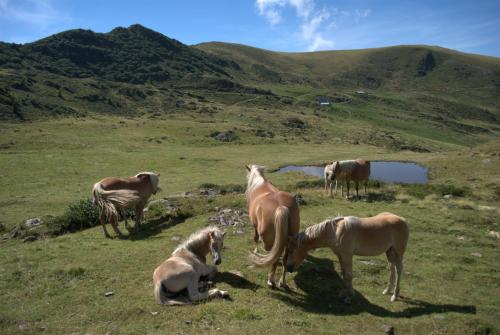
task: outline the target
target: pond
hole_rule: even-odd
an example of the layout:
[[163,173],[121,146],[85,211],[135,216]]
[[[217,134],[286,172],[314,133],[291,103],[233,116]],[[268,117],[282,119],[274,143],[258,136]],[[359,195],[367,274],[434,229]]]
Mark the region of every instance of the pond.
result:
[[[428,182],[428,168],[413,162],[383,161],[371,161],[371,172],[370,179],[380,180],[389,183],[424,184]],[[324,166],[306,166],[290,165],[280,168],[277,172],[301,171],[307,174],[323,178]]]

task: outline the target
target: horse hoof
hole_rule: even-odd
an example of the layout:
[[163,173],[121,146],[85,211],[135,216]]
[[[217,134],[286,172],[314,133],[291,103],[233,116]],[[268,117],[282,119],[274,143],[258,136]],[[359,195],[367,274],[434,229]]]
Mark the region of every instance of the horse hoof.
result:
[[274,289],[276,287],[275,283],[269,280],[267,282],[267,286],[270,288]]
[[230,297],[228,291],[224,291],[220,290],[220,294],[221,298],[222,298],[226,299]]
[[392,295],[390,300],[391,302],[395,302],[397,300],[397,296],[396,295]]
[[384,295],[387,295],[389,293],[389,289],[385,288],[387,289],[383,289],[385,290],[381,293]]
[[285,283],[280,283],[279,286],[280,288],[285,290],[288,291],[290,290],[290,287]]

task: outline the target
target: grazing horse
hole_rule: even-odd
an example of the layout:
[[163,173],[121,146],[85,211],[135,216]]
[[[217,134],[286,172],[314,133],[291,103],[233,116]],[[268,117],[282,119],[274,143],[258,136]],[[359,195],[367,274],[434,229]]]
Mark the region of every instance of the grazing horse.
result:
[[246,194],[248,203],[249,215],[249,220],[254,227],[254,240],[256,244],[260,241],[263,241],[264,249],[269,252],[265,256],[257,254],[257,246],[253,254],[250,255],[250,260],[255,266],[264,267],[271,266],[268,276],[267,285],[273,289],[275,286],[275,273],[280,257],[284,251],[283,264],[283,272],[279,284],[280,287],[286,288],[285,275],[286,277],[285,265],[287,254],[286,249],[287,237],[298,233],[300,226],[299,208],[295,196],[289,193],[280,191],[266,179],[263,167],[255,165],[247,166],[247,187]]
[[381,213],[373,217],[361,218],[351,216],[329,219],[308,228],[294,237],[290,237],[288,243],[288,257],[286,267],[288,272],[293,272],[302,262],[310,250],[325,247],[329,247],[338,257],[341,267],[343,279],[346,285],[347,291],[343,290],[340,295],[345,297],[344,301],[348,303],[354,292],[352,285],[352,255],[367,256],[376,256],[385,252],[390,265],[390,276],[387,288],[382,292],[387,295],[394,286],[391,302],[395,301],[399,294],[400,281],[403,267],[403,257],[409,236],[409,229],[405,219],[391,213]]
[[[350,181],[354,181],[356,190],[356,196],[359,197],[359,182],[364,182],[365,190],[365,194],[367,191],[367,185],[371,170],[371,166],[370,161],[359,159],[355,160],[351,160],[337,161],[331,164],[331,172],[329,175],[329,180],[340,180],[341,182],[345,180],[347,185],[347,198],[349,197]],[[341,183],[341,193],[343,197],[343,186]],[[330,195],[332,195],[331,190],[331,185],[330,188]],[[325,174],[325,181],[326,179],[326,172]]]
[[[225,298],[229,296],[227,292],[215,288],[205,292],[199,292],[199,285],[200,277],[207,275],[209,279],[213,279],[217,271],[217,267],[213,265],[206,265],[206,255],[210,252],[216,265],[221,264],[221,253],[225,233],[213,226],[209,226],[194,233],[184,242],[177,247],[170,257],[156,268],[153,274],[154,294],[157,303],[165,305],[180,305],[189,304],[200,300],[217,297]],[[186,288],[189,300],[176,298],[174,296]]]
[[[135,229],[138,229],[143,216],[143,210],[145,205],[151,194],[155,194],[160,190],[159,185],[159,175],[151,172],[142,172],[132,177],[121,178],[109,177],[105,178],[95,184],[93,188],[93,196],[94,202],[99,208],[99,219],[104,231],[105,236],[109,238],[110,236],[107,231],[105,226],[106,222],[110,222],[116,234],[122,236],[118,226],[119,211],[123,212],[124,209],[133,208],[135,211]],[[128,231],[127,220],[125,224]]]

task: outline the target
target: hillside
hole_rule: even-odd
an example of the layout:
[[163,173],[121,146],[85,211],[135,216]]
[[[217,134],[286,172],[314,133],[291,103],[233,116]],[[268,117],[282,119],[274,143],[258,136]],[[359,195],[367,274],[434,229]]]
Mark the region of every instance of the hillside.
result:
[[[269,128],[277,128],[278,133],[286,138],[290,127],[282,127],[285,116],[298,118],[307,124],[323,124],[322,133],[309,134],[311,138],[322,138],[321,134],[334,132],[347,140],[374,143],[398,149],[433,150],[433,141],[464,145],[484,141],[496,136],[500,130],[500,59],[462,53],[437,47],[419,46],[402,46],[374,49],[304,53],[290,53],[274,52],[241,45],[215,42],[189,46],[139,25],[118,28],[103,34],[85,30],[69,30],[26,45],[0,43],[0,120],[33,120],[49,117],[81,117],[97,115],[168,117],[175,115],[193,118],[219,120],[244,115],[248,118],[240,126],[266,128],[257,121],[265,113]],[[344,126],[339,129],[341,121],[366,130],[354,133]],[[416,145],[422,137],[429,142]],[[319,105],[319,101],[326,101],[327,105]]]

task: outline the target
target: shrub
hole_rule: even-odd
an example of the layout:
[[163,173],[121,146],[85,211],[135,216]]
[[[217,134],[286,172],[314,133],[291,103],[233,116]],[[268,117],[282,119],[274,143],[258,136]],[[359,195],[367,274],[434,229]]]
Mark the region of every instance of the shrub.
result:
[[63,215],[55,217],[48,217],[45,219],[47,232],[50,235],[59,235],[68,232],[73,232],[96,226],[99,222],[99,211],[96,205],[89,198],[84,200],[81,200],[73,204],[69,205]]

